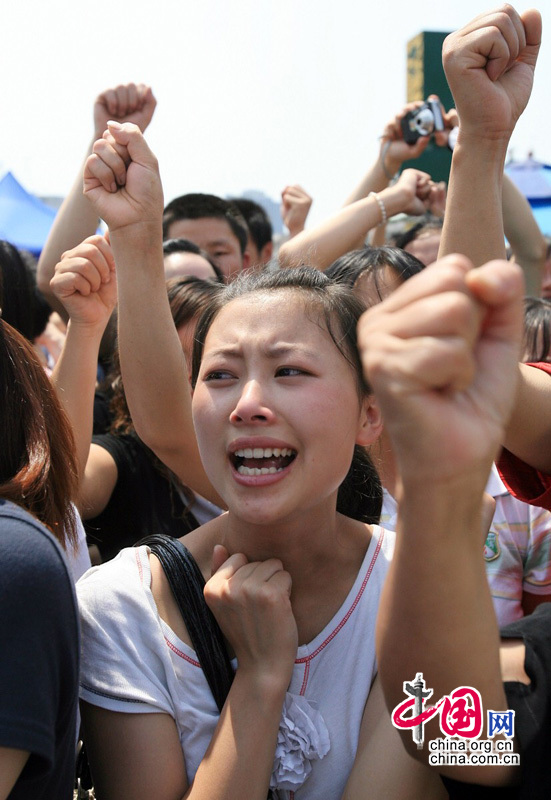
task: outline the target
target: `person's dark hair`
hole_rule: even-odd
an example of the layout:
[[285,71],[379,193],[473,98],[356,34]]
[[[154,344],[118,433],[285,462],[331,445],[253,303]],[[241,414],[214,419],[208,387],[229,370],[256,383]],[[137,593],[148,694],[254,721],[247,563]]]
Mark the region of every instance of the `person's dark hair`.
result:
[[273,233],[272,225],[269,217],[265,209],[257,203],[247,198],[231,198],[231,202],[238,208],[245,220],[249,229],[252,238],[259,253],[261,252],[265,245],[272,241]]
[[0,269],[2,273],[3,283],[2,318],[9,324],[21,333],[27,340],[32,341],[34,332],[34,318],[36,281],[30,268],[15,246],[4,240],[0,240]]
[[216,280],[222,283],[224,282],[224,276],[222,272],[207,252],[203,250],[197,245],[189,240],[184,238],[167,239],[163,243],[163,255],[166,256],[174,253],[187,252],[199,255],[207,261],[212,268],[216,276],[211,280]]
[[396,247],[387,246],[377,247],[366,247],[358,250],[351,251],[338,259],[325,271],[326,275],[335,282],[354,288],[360,278],[366,275],[372,276],[374,286],[380,299],[384,299],[381,289],[381,275],[385,267],[390,267],[402,283],[422,271],[425,267],[421,261],[411,254]]
[[[356,339],[356,328],[360,317],[365,310],[365,306],[348,287],[335,283],[318,270],[308,267],[270,271],[249,270],[221,290],[200,318],[196,331],[192,361],[192,386],[196,384],[203,353],[204,344],[210,327],[220,310],[233,300],[250,294],[274,291],[292,291],[304,297],[305,307],[321,321],[338,349],[355,373],[359,397],[363,398],[371,390],[365,380]],[[379,521],[382,504],[382,488],[378,474],[365,448],[356,445],[352,462],[348,474],[339,488],[337,510],[342,514],[370,524]]]
[[170,225],[179,220],[186,219],[219,218],[226,221],[239,242],[241,254],[245,253],[248,237],[248,228],[243,216],[234,204],[215,195],[196,193],[192,193],[175,198],[165,207],[163,215],[163,238],[167,239]]
[[48,303],[41,291],[35,285],[34,296],[34,310],[33,319],[32,340],[33,340],[40,336],[45,330],[52,312],[52,308]]
[[551,344],[551,302],[541,298],[526,297],[524,313],[524,351],[523,362],[551,362],[550,354]]
[[71,502],[76,496],[78,479],[74,439],[69,421],[44,370],[40,364],[32,346],[24,337],[4,320],[0,318],[0,407],[2,411],[2,423],[0,427],[0,496],[21,505],[49,527],[63,547],[77,543],[76,516]]
[[443,224],[443,219],[429,215],[424,218],[405,231],[393,237],[393,244],[398,248],[404,249],[409,244],[423,235],[432,231],[441,231]]

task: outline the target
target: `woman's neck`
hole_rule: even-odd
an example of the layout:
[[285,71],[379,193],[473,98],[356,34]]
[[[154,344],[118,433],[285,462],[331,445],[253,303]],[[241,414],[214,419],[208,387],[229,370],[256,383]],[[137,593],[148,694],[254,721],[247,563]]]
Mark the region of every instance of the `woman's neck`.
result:
[[250,561],[261,561],[271,558],[278,558],[283,562],[285,569],[291,572],[302,572],[311,562],[326,558],[334,549],[336,540],[342,535],[340,519],[333,504],[328,508],[309,509],[308,513],[301,513],[277,522],[257,524],[244,520],[230,511],[224,519],[223,543],[230,553],[243,552]]
[[210,578],[210,567],[214,544],[223,544],[230,554],[243,553],[249,561],[262,561],[272,558],[280,559],[284,569],[290,574],[292,583],[291,600],[299,634],[300,645],[309,642],[327,625],[340,608],[353,585],[362,564],[370,539],[369,526],[338,514],[333,505],[333,513],[329,515],[326,509],[322,515],[311,508],[307,514],[272,525],[254,525],[244,521],[230,511],[198,530],[186,535],[184,541],[198,561],[206,579]]

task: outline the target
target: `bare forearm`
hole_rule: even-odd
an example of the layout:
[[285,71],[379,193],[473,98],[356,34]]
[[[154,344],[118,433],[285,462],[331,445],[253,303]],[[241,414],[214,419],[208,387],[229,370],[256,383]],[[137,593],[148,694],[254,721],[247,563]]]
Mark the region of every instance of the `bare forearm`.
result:
[[525,277],[526,295],[537,297],[541,294],[541,283],[546,250],[546,244],[527,200],[507,175],[503,175],[503,218],[505,235],[511,247],[515,260],[523,269]]
[[191,412],[191,390],[188,378],[188,370],[170,310],[164,276],[161,230],[154,227],[139,230],[134,234],[114,232],[111,239],[117,267],[119,293],[119,345],[121,368],[127,401],[136,431],[144,441],[168,467],[172,469],[184,483],[214,502],[220,502],[203,470],[195,438]]
[[[37,281],[40,289],[52,307],[67,321],[68,316],[64,307],[50,289],[50,281],[54,274],[56,264],[60,261],[62,253],[75,247],[82,241],[97,231],[99,219],[87,197],[83,195],[82,189],[83,175],[83,166],[77,175],[69,193],[63,202],[57,214],[39,259],[37,270]],[[85,160],[91,152],[91,144],[87,151]]]
[[82,487],[82,482],[90,448],[93,426],[93,411],[94,395],[97,377],[97,364],[99,348],[104,329],[103,325],[98,328],[82,326],[69,321],[67,334],[62,352],[53,372],[52,379],[54,386],[72,425],[75,441],[79,474],[79,494]]
[[190,800],[240,800],[245,797],[249,800],[266,800],[271,775],[285,691],[267,683],[241,676],[238,670],[211,743],[186,796]]
[[[338,258],[356,247],[359,241],[365,238],[368,232],[381,222],[381,210],[375,197],[367,197],[343,208],[328,220],[316,227],[303,232],[290,241],[284,244],[280,250],[280,267],[291,267],[306,263],[323,271]],[[384,203],[388,217],[400,212],[404,202],[403,194],[398,187],[383,189],[379,196]]]
[[[481,497],[471,475],[447,485],[432,486],[430,492],[419,487],[414,491],[404,491],[401,501],[396,550],[383,593],[377,627],[379,669],[388,707],[392,708],[404,699],[403,680],[414,680],[416,672],[422,672],[427,686],[435,691],[429,703],[433,704],[460,686],[472,686],[480,692],[484,709],[504,710],[507,706],[500,673],[498,629],[489,591],[480,546],[480,507]],[[440,735],[437,722],[432,720],[426,734],[427,740]],[[426,763],[427,750],[418,753],[410,751]],[[404,741],[410,747],[411,736]],[[465,779],[474,778],[464,772]]]
[[388,167],[385,160],[385,169],[381,158],[383,150],[380,155],[342,205],[346,206],[368,196],[371,191],[379,192],[386,188],[389,184],[390,180],[389,175],[393,175],[398,170],[399,165]]
[[551,375],[539,369],[522,364],[519,365],[520,377],[513,412],[505,433],[504,447],[531,466],[543,472],[551,473]]
[[505,257],[505,251],[502,209],[502,186],[503,168],[506,152],[506,144],[489,141],[473,142],[460,135],[453,156],[439,258],[452,253],[461,253],[469,257],[476,267],[490,260]]

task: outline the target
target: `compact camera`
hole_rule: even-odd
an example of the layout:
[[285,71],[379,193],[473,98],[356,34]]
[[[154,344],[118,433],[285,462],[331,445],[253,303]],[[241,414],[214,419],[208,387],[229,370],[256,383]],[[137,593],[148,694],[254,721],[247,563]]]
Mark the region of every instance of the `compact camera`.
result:
[[423,105],[407,113],[401,120],[401,125],[404,141],[409,144],[415,144],[420,137],[430,135],[437,131],[443,131],[445,126],[439,101],[435,100],[427,100]]

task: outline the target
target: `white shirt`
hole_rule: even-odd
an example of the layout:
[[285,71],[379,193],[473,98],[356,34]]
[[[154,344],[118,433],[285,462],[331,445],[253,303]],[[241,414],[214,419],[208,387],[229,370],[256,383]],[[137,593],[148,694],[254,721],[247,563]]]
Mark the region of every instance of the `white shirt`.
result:
[[[152,594],[148,547],[124,549],[113,561],[88,571],[77,586],[82,626],[81,697],[91,704],[123,713],[169,713],[175,720],[184,754],[188,778],[191,782],[208,746],[218,719],[218,711],[194,651],[175,634],[159,616]],[[373,535],[354,585],[336,615],[312,642],[299,647],[285,706],[293,721],[297,722],[295,703],[313,719],[319,713],[323,720],[312,734],[313,749],[322,749],[323,727],[327,728],[330,750],[324,758],[305,762],[302,775],[286,777],[299,783],[294,794],[288,786],[278,789],[278,798],[329,800],[341,796],[354,761],[363,711],[376,670],[374,632],[380,593],[394,546],[394,534],[373,525]],[[288,764],[284,753],[277,774],[280,788]],[[282,739],[287,736],[282,716]]]

